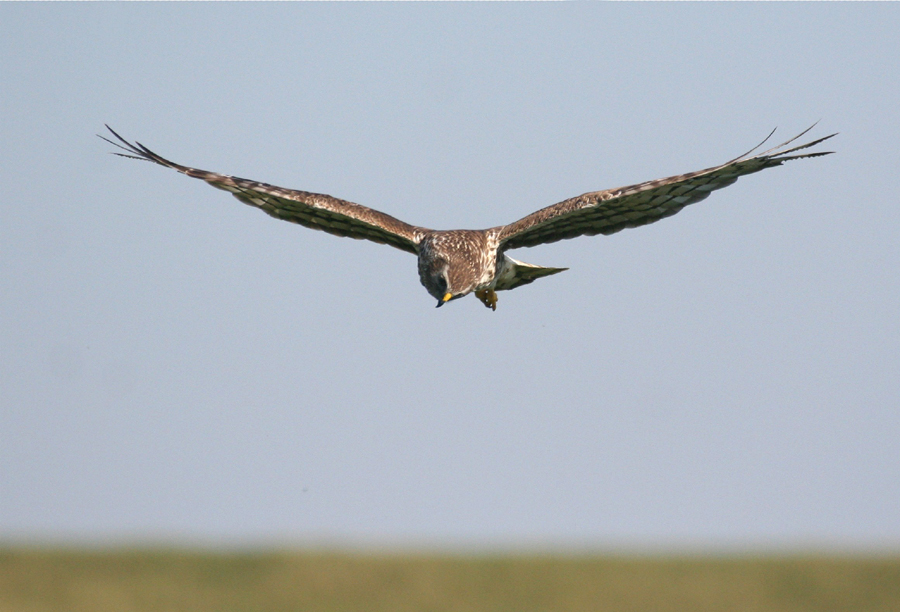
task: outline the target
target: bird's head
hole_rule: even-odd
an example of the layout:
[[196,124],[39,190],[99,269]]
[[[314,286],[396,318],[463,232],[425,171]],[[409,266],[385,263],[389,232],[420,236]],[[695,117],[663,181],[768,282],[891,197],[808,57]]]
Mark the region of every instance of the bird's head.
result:
[[438,300],[437,307],[471,293],[479,283],[479,276],[466,259],[459,256],[459,245],[449,241],[442,235],[424,240],[420,247],[418,264],[421,283],[432,296]]
[[459,274],[451,265],[449,261],[439,258],[426,262],[424,268],[420,264],[420,280],[430,295],[438,300],[437,308],[452,300],[460,298],[471,292],[474,288],[474,280],[470,281],[466,279],[464,274]]

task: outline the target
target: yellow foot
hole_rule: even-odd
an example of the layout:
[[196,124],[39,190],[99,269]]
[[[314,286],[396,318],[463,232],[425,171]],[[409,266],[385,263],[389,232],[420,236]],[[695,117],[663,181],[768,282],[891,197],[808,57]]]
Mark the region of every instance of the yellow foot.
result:
[[487,307],[491,308],[494,312],[496,309],[496,305],[498,301],[498,298],[495,291],[490,289],[484,289],[475,292],[476,297]]

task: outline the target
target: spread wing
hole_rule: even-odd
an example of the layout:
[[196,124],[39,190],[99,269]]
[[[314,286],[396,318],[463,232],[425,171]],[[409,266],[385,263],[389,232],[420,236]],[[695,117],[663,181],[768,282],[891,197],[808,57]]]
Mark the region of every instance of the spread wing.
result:
[[790,154],[819,144],[837,134],[833,134],[793,148],[784,148],[811,130],[813,126],[777,147],[754,156],[750,156],[762,143],[747,153],[724,164],[712,168],[615,189],[588,193],[542,209],[500,229],[499,239],[501,250],[533,246],[584,235],[611,234],[626,228],[641,226],[675,214],[686,206],[704,200],[711,192],[732,184],[741,176],[779,165],[788,160],[828,155],[833,152],[818,152],[795,155]]
[[139,143],[131,144],[110,128],[106,126],[119,143],[101,136],[106,141],[124,150],[128,154],[116,153],[121,156],[153,162],[176,170],[190,177],[202,179],[214,187],[231,192],[240,201],[260,209],[273,217],[339,236],[370,240],[377,243],[387,244],[414,254],[418,253],[418,245],[427,229],[408,224],[382,212],[326,195],[283,188],[259,182],[183,166],[162,158]]

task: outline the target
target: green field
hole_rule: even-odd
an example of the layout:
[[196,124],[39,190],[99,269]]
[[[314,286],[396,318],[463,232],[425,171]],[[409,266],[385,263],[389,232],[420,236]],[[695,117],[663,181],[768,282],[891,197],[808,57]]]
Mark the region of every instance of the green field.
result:
[[516,556],[510,555],[482,556],[312,553],[294,552],[216,553],[152,550],[119,550],[96,552],[0,547],[0,612],[263,611],[469,611],[720,611],[869,611],[900,612],[900,557],[807,556],[747,557]]

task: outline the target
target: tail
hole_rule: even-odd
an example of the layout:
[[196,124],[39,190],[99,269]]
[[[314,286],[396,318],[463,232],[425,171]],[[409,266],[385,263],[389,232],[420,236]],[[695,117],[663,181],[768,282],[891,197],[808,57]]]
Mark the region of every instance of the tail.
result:
[[495,288],[496,291],[509,290],[531,283],[539,278],[552,275],[569,269],[567,268],[556,268],[539,266],[519,261],[512,258],[504,254],[504,258],[501,269]]

